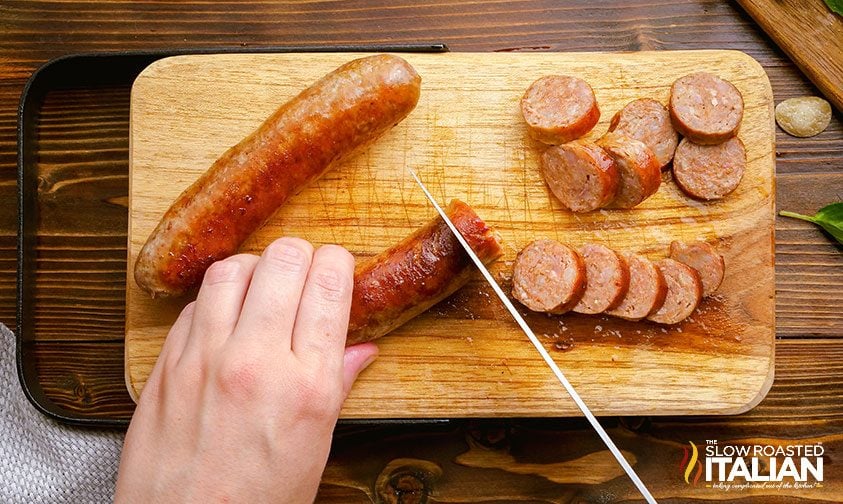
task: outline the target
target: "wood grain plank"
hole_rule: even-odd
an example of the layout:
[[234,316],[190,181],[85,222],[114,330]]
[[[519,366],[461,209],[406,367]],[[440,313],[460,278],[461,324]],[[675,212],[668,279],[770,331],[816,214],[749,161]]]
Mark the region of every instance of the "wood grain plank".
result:
[[[813,224],[783,217],[776,217],[776,248],[777,330],[779,335],[785,337],[843,337],[843,315],[837,305],[843,284],[843,248],[819,228]],[[777,193],[788,197],[779,200],[778,209],[813,214],[820,208],[833,202],[843,200],[843,184],[831,173],[779,173],[777,177]]]
[[88,418],[128,420],[133,412],[134,407],[122,382],[124,373],[123,368],[123,341],[70,342],[58,341],[40,341],[28,347],[27,353],[32,359],[48,401],[55,406],[73,415],[81,414]]
[[29,216],[31,229],[38,237],[33,251],[36,255],[30,325],[29,329],[38,341],[60,340],[105,341],[121,341],[124,325],[125,293],[115,288],[125,277],[128,142],[129,84],[122,86],[105,86],[77,89],[57,89],[46,93],[38,112],[38,122],[32,148],[36,153],[32,176],[37,178],[38,198],[34,216]]
[[810,78],[839,111],[843,111],[843,18],[830,10],[823,2],[817,1],[789,0],[737,0],[741,5]]

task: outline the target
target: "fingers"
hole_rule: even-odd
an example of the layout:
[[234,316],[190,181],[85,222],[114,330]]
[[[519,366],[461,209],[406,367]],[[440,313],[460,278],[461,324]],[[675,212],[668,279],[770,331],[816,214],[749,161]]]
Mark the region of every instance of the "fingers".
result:
[[161,382],[161,377],[163,373],[175,366],[183,352],[187,341],[191,326],[196,302],[192,302],[185,306],[171,328],[166,338],[161,351],[144,388],[144,391],[151,391],[151,394],[146,394],[146,396],[160,398],[158,392]]
[[316,250],[301,297],[292,338],[292,351],[302,361],[330,366],[325,370],[339,375],[347,332],[353,285],[354,257],[342,247],[334,245],[326,245]]
[[181,356],[187,343],[195,312],[196,302],[194,301],[186,305],[182,310],[170,330],[166,338],[155,367],[160,363],[168,367],[174,366]]
[[237,326],[236,335],[232,340],[233,345],[247,345],[263,354],[278,356],[285,350],[289,351],[292,333],[303,289],[312,260],[313,248],[307,241],[296,238],[281,238],[270,244],[265,250],[255,268],[253,279],[246,296]]
[[183,356],[184,361],[194,361],[202,355],[213,355],[225,342],[232,333],[237,323],[253,273],[259,260],[257,256],[249,254],[239,254],[212,264],[206,272],[196,302],[196,306],[190,333]]
[[343,364],[343,402],[351,389],[359,374],[375,360],[379,351],[378,347],[373,343],[369,342],[352,346],[345,349]]

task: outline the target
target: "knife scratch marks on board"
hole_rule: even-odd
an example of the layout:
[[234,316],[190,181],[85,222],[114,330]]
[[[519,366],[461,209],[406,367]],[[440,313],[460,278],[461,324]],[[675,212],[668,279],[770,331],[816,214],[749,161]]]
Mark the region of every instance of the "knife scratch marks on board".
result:
[[[329,205],[326,199],[324,182],[318,180],[316,189],[320,199],[323,208],[323,215],[328,219],[332,221],[336,219],[332,212],[332,208],[336,208],[336,205]],[[335,226],[329,226],[333,244],[340,242],[337,236]]]
[[514,229],[514,226],[511,208],[509,203],[509,199],[507,195],[507,192],[504,188],[503,192],[503,196],[505,207],[506,213],[510,228]]
[[[378,208],[380,215],[380,222],[385,223],[386,221],[386,215],[383,204],[380,199],[380,192],[377,184],[369,184],[369,191],[370,201],[374,201],[376,209]],[[371,151],[367,151],[365,155],[365,163],[367,178],[367,180],[372,181],[378,180],[372,168]]]
[[407,208],[408,205],[405,197],[406,183],[406,176],[400,178],[399,183],[399,196],[401,200],[401,206],[404,213],[405,214],[406,224],[408,227],[412,227],[412,220],[408,211]]

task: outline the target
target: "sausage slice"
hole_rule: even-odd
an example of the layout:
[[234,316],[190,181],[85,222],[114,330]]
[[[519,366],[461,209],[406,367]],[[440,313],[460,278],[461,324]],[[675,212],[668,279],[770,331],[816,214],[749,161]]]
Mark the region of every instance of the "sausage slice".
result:
[[741,93],[733,84],[712,74],[702,72],[687,75],[676,80],[672,85],[669,106],[670,115],[674,126],[681,134],[695,143],[709,145],[721,143],[737,134],[743,114],[744,105]]
[[672,125],[669,112],[660,102],[649,98],[642,98],[630,102],[614,115],[610,123],[608,130],[626,135],[644,143],[653,151],[660,168],[667,166],[673,158],[675,150],[679,142],[678,134]]
[[667,285],[667,294],[661,308],[647,317],[648,320],[662,324],[674,324],[680,322],[693,313],[702,298],[703,286],[699,275],[696,270],[680,262],[669,258],[660,260],[656,264],[663,274]]
[[700,241],[689,243],[674,241],[670,245],[670,257],[695,269],[699,273],[703,288],[703,296],[708,296],[715,292],[724,279],[725,265],[723,256],[717,253],[710,244]]
[[610,132],[599,139],[597,143],[613,160],[619,175],[619,186],[615,198],[609,206],[615,208],[631,208],[639,204],[657,191],[661,183],[661,174],[659,165],[650,148],[645,144],[626,135]]
[[624,255],[629,269],[629,289],[618,306],[604,313],[629,320],[641,320],[660,308],[664,302],[667,292],[667,285],[661,270],[651,261],[646,257],[636,254]]
[[540,239],[532,242],[519,252],[515,261],[512,279],[512,293],[515,299],[534,311],[560,314],[569,311],[581,298],[586,286],[586,267],[580,255],[572,248],[549,239]]
[[553,193],[565,207],[575,212],[588,212],[604,207],[615,198],[619,182],[619,176],[614,162],[605,151],[594,143],[586,142],[573,142],[548,148],[540,158],[540,169],[545,181]]
[[600,244],[585,244],[577,250],[585,263],[586,271],[586,288],[581,300],[573,307],[573,311],[586,314],[594,314],[601,313],[618,305],[624,297],[629,287],[630,273],[625,259],[614,251]]
[[575,77],[560,75],[544,76],[537,80],[527,89],[520,102],[521,110],[528,127],[529,134],[533,139],[547,144],[556,145],[568,142],[587,134],[598,122],[600,114],[594,92],[589,84],[583,80]]
[[694,198],[704,200],[713,200],[722,198],[732,192],[739,184],[743,176],[746,165],[746,155],[744,146],[739,138],[734,137],[721,144],[715,145],[699,145],[683,139],[676,151],[673,166],[674,180],[685,193]]

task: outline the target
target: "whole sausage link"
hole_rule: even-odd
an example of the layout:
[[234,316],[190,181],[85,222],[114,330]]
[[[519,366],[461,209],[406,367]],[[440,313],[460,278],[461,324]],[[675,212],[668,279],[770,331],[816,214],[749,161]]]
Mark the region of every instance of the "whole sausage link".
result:
[[330,168],[334,163],[375,139],[406,117],[418,103],[421,78],[403,58],[385,54],[366,57],[348,62],[321,79],[279,108],[253,133],[223,154],[197,181],[181,194],[166,213],[141,250],[134,269],[136,284],[154,296],[180,295],[198,285],[210,264],[235,253],[248,236],[265,222],[281,205]]

